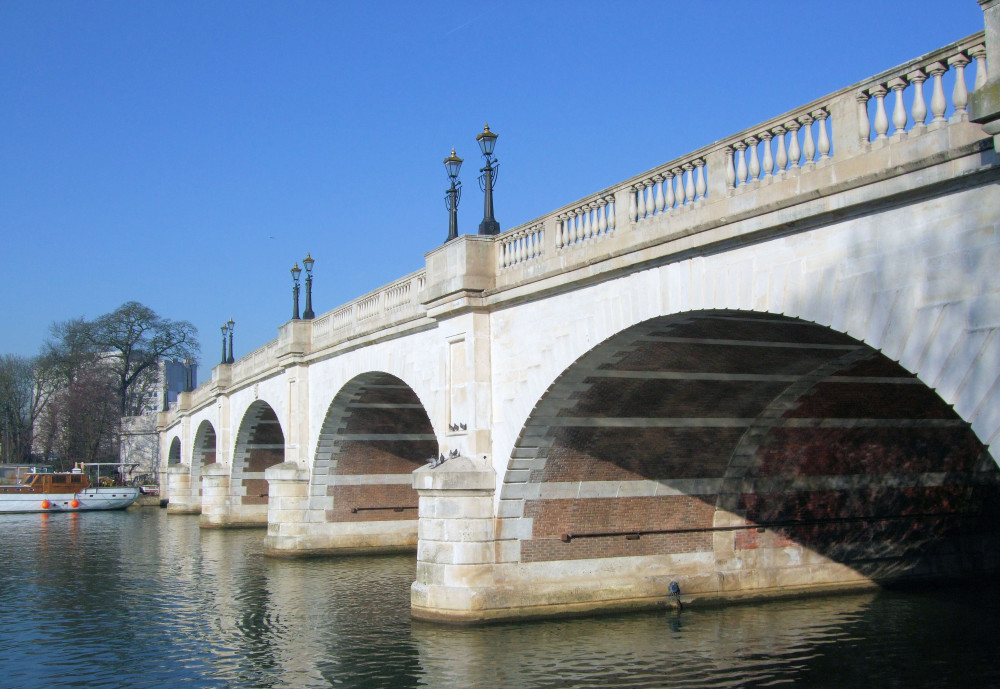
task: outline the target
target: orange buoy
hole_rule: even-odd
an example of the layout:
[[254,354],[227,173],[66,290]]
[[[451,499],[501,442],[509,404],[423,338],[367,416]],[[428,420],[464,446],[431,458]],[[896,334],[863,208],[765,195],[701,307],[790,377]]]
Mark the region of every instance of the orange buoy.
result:
[[41,503],[41,508],[46,510],[50,508],[51,507],[51,503],[47,500],[43,500]]
[[70,505],[73,508],[78,508],[80,505],[79,501],[75,499],[71,500]]

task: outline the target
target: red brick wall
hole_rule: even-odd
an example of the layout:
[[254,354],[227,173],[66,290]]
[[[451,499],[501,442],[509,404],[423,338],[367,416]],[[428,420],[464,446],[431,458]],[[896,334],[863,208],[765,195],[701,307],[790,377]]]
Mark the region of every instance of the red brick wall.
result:
[[[748,526],[767,523],[768,527],[734,531],[736,550],[799,545],[869,572],[890,570],[909,558],[932,560],[969,535],[992,530],[1000,502],[996,466],[980,471],[984,448],[966,424],[937,395],[894,362],[829,329],[775,316],[750,317],[730,312],[737,319],[699,316],[648,323],[616,337],[580,360],[552,387],[553,398],[536,426],[530,419],[521,446],[543,460],[529,477],[529,482],[660,481],[702,479],[724,487],[726,511],[745,513]],[[523,516],[532,519],[532,536],[521,543],[522,561],[592,558],[710,550],[717,495],[527,500]],[[601,377],[597,371],[781,375],[783,380],[722,380]],[[559,540],[564,533],[703,528],[699,533],[645,535],[630,541],[623,536]],[[756,419],[754,436],[745,436],[750,425],[704,427],[702,419]],[[671,419],[658,427],[615,426],[615,418]],[[753,453],[748,467],[737,470],[729,465],[736,451]],[[573,426],[558,419],[602,420]],[[811,349],[797,344],[836,346]],[[734,345],[736,340],[760,345]]]
[[365,485],[339,485],[330,487],[330,493],[334,498],[334,508],[326,512],[328,521],[346,522],[412,520],[418,517],[418,509],[408,509],[398,512],[390,509],[364,510],[352,513],[352,508],[377,507],[409,507],[416,508],[418,504],[416,492],[410,484],[369,484]]

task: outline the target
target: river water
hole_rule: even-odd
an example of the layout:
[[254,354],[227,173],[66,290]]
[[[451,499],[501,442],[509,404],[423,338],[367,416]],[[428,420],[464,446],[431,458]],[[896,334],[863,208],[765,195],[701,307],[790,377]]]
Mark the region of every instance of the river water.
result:
[[482,688],[657,687],[999,687],[1000,587],[983,586],[856,594],[771,603],[477,627],[448,627],[410,620],[408,604],[415,563],[413,556],[395,556],[281,560],[261,556],[263,530],[199,530],[197,517],[170,515],[154,507],[111,513],[0,516],[0,687],[212,687]]

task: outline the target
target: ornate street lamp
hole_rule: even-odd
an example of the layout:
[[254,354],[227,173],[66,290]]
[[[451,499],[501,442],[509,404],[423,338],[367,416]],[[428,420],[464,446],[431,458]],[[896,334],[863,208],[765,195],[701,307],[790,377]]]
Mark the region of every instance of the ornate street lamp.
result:
[[231,317],[227,324],[229,331],[229,353],[227,363],[231,364],[234,363],[233,346],[233,334],[235,325],[234,321]]
[[450,157],[445,158],[444,163],[446,171],[451,183],[450,187],[446,192],[446,206],[449,212],[449,232],[445,243],[458,237],[457,226],[457,209],[461,195],[461,182],[458,181],[458,176],[463,160],[457,156],[453,147]]
[[299,300],[300,286],[299,282],[301,271],[296,262],[291,271],[293,282],[293,311],[292,320],[296,320],[300,319],[299,312]]
[[221,326],[222,338],[222,355],[221,364],[225,364],[229,362],[227,351],[227,335],[229,330],[227,322]]
[[314,260],[307,251],[307,257],[302,261],[307,274],[306,281],[306,303],[303,315],[303,319],[312,319],[315,315],[312,308],[311,299],[312,271]]
[[500,232],[499,223],[494,219],[493,200],[493,186],[498,168],[498,163],[492,157],[498,135],[490,131],[487,122],[483,132],[476,137],[483,155],[486,160],[486,165],[481,170],[481,174],[479,178],[481,189],[485,192],[484,209],[484,218],[479,227],[479,235],[494,235]]

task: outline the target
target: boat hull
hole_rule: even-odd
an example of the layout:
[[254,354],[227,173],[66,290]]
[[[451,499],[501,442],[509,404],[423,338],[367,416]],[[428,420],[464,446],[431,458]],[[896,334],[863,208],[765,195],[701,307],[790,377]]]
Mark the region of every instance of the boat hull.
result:
[[[10,493],[0,495],[0,513],[50,512],[74,512],[125,509],[136,501],[139,495],[139,487],[123,486],[121,487],[110,487],[88,488],[75,493]],[[78,506],[72,505],[75,500]],[[47,508],[42,504],[47,503]]]

